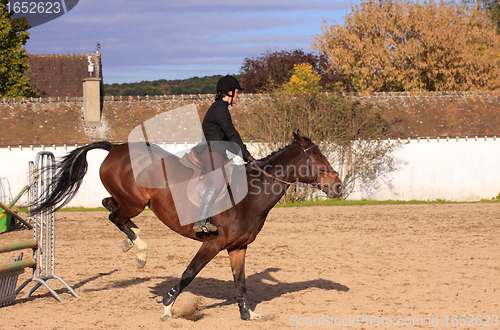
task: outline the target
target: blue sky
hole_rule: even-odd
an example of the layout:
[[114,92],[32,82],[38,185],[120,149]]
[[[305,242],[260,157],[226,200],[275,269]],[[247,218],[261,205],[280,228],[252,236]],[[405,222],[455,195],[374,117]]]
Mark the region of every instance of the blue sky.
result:
[[351,10],[351,4],[361,1],[265,0],[233,1],[211,0],[151,0],[147,1],[117,0],[113,1],[93,0],[80,0],[76,6],[66,14],[49,22],[30,29],[30,37],[25,48],[31,54],[91,53],[95,51],[98,41],[101,47],[104,83],[118,83],[165,79],[184,79],[196,76],[200,77],[218,74],[238,74],[245,57],[257,57],[267,50],[276,51],[298,49],[311,52],[311,45],[315,36],[321,33],[322,19],[326,19],[328,24],[337,23],[342,24],[344,16]]

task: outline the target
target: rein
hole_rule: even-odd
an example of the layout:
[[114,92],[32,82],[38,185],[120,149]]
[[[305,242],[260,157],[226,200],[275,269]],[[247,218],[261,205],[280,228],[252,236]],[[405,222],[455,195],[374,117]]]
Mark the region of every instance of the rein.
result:
[[319,146],[314,145],[306,149],[304,147],[300,146],[302,150],[307,158],[307,167],[312,176],[312,172],[308,163],[311,162],[317,170],[314,179],[314,184],[298,184],[295,182],[290,182],[279,179],[279,178],[268,173],[259,166],[256,162],[252,162],[251,164],[256,167],[259,171],[276,182],[279,182],[287,185],[291,185],[297,187],[303,187],[310,188],[319,189],[319,185],[317,182],[317,178],[320,171],[328,172],[330,173],[334,173],[338,176],[338,172],[334,170],[327,170],[319,168],[306,152]]

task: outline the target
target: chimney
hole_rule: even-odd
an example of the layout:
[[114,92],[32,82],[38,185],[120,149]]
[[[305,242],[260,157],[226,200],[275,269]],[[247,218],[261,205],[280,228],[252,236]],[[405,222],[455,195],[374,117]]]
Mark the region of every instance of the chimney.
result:
[[89,77],[83,80],[84,113],[85,125],[88,126],[101,126],[101,99],[100,94],[101,78],[97,77],[94,77],[94,64],[92,60],[92,56],[88,56],[88,60],[89,64],[88,67]]

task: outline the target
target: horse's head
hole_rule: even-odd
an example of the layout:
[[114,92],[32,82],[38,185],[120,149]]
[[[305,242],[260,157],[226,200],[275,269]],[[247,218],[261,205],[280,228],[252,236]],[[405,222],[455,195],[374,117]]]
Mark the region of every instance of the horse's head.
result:
[[319,189],[325,192],[329,198],[337,198],[343,195],[344,186],[337,172],[333,169],[328,161],[322,153],[317,145],[313,143],[310,139],[304,136],[298,130],[297,133],[293,133],[296,142],[302,149],[304,158],[303,165],[301,165],[306,171],[299,169],[298,173],[299,175],[298,179],[302,182],[313,184]]

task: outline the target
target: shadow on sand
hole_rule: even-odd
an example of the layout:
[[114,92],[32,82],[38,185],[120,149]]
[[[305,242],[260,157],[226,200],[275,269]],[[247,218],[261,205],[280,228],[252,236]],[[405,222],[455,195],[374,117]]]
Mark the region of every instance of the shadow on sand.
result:
[[[260,303],[270,301],[285,294],[302,291],[311,288],[317,288],[325,290],[333,290],[343,292],[347,292],[349,288],[341,284],[320,278],[312,280],[291,283],[281,282],[274,277],[272,274],[281,270],[278,268],[269,268],[261,272],[250,275],[246,278],[248,297],[252,310]],[[238,294],[233,281],[228,281],[211,278],[205,278],[201,276],[195,278],[191,284],[183,292],[189,292],[194,295],[223,301],[210,305],[204,307],[211,308],[218,306],[231,305],[236,303]],[[166,277],[163,281],[150,288],[151,292],[156,295],[162,298],[180,279],[176,277]]]

